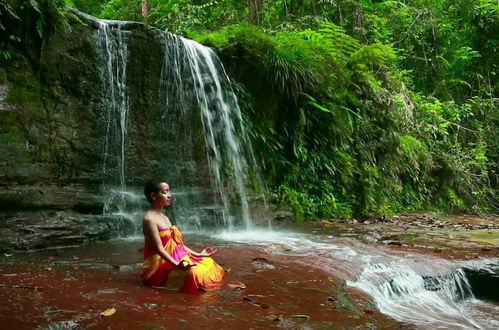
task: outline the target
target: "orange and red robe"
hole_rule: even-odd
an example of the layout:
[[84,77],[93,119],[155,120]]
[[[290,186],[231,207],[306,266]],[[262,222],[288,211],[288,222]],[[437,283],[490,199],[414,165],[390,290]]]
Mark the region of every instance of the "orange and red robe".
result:
[[144,259],[141,276],[144,283],[152,286],[163,287],[167,289],[193,293],[201,289],[207,289],[215,287],[220,283],[224,275],[224,269],[220,266],[210,257],[198,257],[191,255],[184,249],[183,237],[176,225],[171,227],[160,229],[159,233],[161,238],[162,244],[167,252],[177,261],[185,260],[190,264],[196,265],[185,270],[177,268],[172,263],[161,258],[157,253],[156,249],[146,242],[144,249]]

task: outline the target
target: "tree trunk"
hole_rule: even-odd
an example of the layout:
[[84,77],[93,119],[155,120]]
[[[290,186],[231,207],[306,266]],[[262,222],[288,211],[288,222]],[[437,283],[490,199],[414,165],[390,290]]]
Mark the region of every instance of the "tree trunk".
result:
[[317,16],[316,3],[316,1],[314,0],[311,1],[311,6],[312,14],[313,16]]
[[263,0],[248,0],[249,9],[250,17],[250,21],[251,23],[256,25],[260,25],[260,11],[263,5]]
[[142,13],[144,23],[148,24],[147,23],[147,20],[149,4],[147,0],[142,0],[141,3],[141,15]]

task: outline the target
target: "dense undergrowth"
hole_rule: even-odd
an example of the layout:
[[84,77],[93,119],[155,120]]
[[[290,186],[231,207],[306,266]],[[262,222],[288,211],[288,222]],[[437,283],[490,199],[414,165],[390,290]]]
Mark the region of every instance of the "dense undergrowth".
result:
[[[278,194],[280,200],[293,206],[299,218],[369,216],[419,209],[493,211],[498,209],[498,157],[497,64],[496,56],[499,7],[494,0],[381,1],[289,0],[264,1],[259,13],[259,27],[248,23],[249,11],[246,2],[229,0],[193,1],[183,0],[147,1],[147,11],[141,11],[141,1],[110,0],[105,2],[76,0],[76,7],[102,18],[141,20],[160,28],[187,36],[216,49],[227,67],[240,103],[267,186]],[[9,39],[2,37],[2,55],[23,37],[13,33]],[[12,1],[18,3],[48,3],[41,1]],[[52,0],[56,7],[68,2]],[[2,19],[9,15],[2,9]],[[20,6],[11,5],[13,12]]]
[[299,32],[280,32],[269,35],[252,26],[236,25],[212,33],[192,34],[195,39],[219,49],[233,76],[243,84],[236,87],[246,114],[269,186],[277,188],[283,202],[290,203],[302,218],[321,217],[348,217],[354,215],[380,215],[399,211],[431,208],[444,210],[469,208],[479,210],[493,205],[493,189],[490,185],[493,168],[494,128],[497,122],[496,99],[476,96],[462,103],[451,100],[443,101],[410,88],[410,76],[399,69],[402,58],[393,47],[378,43],[364,44],[348,35],[339,26],[324,22],[319,29]]

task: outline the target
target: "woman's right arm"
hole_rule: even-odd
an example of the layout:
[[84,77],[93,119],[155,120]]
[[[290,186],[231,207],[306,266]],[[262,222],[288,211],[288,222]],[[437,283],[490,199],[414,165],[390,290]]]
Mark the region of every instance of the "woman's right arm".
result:
[[162,244],[158,229],[156,223],[150,219],[144,218],[143,225],[144,236],[145,240],[149,241],[156,250],[158,254],[165,260],[171,263],[176,266],[178,266],[179,262],[172,258],[172,256],[168,253],[167,253]]

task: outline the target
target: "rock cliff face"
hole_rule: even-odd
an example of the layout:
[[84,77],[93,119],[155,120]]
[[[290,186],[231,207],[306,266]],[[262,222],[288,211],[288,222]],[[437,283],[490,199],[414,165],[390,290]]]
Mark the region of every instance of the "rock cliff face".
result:
[[[78,243],[90,238],[112,237],[117,230],[130,230],[126,219],[117,220],[116,216],[103,214],[107,201],[123,196],[140,190],[144,182],[152,177],[165,178],[175,187],[203,205],[213,201],[205,142],[194,79],[183,55],[186,45],[178,36],[169,35],[140,23],[100,21],[80,13],[80,21],[72,22],[72,31],[68,33],[59,32],[52,36],[44,48],[39,68],[36,73],[27,61],[19,60],[12,66],[0,68],[0,236],[0,249],[19,248],[38,248],[50,245]],[[213,89],[213,82],[207,78],[206,89]]]

